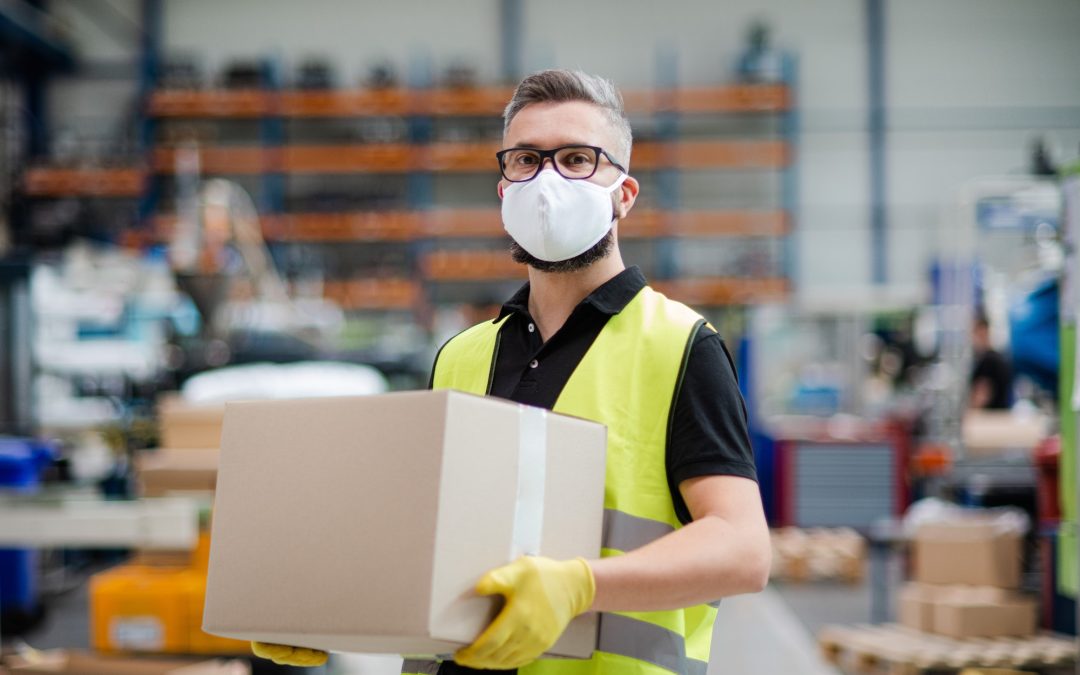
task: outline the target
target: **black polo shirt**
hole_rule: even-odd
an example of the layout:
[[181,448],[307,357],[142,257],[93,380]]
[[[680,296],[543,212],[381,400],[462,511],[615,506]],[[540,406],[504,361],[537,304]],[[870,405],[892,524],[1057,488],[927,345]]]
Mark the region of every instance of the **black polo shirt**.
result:
[[[667,442],[666,461],[669,485],[677,516],[685,524],[692,519],[677,486],[687,479],[709,475],[733,475],[756,480],[756,471],[748,434],[746,410],[731,357],[718,333],[703,325],[693,340],[675,405],[672,428]],[[501,330],[491,390],[491,395],[551,410],[571,375],[610,318],[620,312],[646,285],[646,279],[636,266],[625,270],[595,290],[576,307],[560,330],[544,343],[528,309],[529,287],[528,282],[504,305],[496,321],[508,316]],[[441,675],[490,672],[473,670],[445,661],[439,671]]]
[[[707,326],[702,326],[693,340],[675,405],[672,428],[667,444],[666,459],[668,478],[676,513],[683,524],[692,520],[677,486],[685,480],[706,475],[734,475],[756,480],[756,472],[747,430],[747,416],[732,359],[721,337]],[[630,267],[596,289],[578,305],[558,332],[543,342],[528,309],[529,287],[528,282],[504,305],[497,321],[509,315],[501,330],[490,395],[551,410],[571,375],[610,318],[620,312],[646,285],[646,279],[637,267]]]

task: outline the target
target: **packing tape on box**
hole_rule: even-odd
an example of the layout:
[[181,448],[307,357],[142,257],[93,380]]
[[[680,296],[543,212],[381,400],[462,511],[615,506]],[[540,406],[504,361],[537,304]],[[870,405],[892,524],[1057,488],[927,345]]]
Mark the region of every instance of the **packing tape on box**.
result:
[[546,409],[521,405],[519,409],[519,451],[516,495],[511,543],[511,561],[523,555],[539,555],[543,528],[543,507],[546,477],[547,413]]

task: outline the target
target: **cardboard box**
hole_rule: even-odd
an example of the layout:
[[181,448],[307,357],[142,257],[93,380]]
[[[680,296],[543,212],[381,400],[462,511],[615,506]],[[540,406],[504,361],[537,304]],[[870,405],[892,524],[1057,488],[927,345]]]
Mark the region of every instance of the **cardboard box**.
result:
[[160,446],[164,448],[182,449],[197,448],[219,448],[224,414],[224,404],[194,404],[186,402],[177,394],[162,396],[158,402],[158,411],[160,430]]
[[1005,533],[993,524],[973,518],[969,522],[925,524],[919,528],[914,537],[914,565],[913,580],[930,584],[960,584],[1006,588],[1017,588],[1020,584],[1022,535],[1018,533]]
[[[540,549],[529,552],[558,559],[599,556],[602,525],[606,430],[600,425],[490,398],[443,390],[360,397],[234,403],[227,408],[212,537],[204,630],[211,634],[332,650],[419,655],[446,654],[474,640],[495,615],[502,598],[477,597],[473,586],[486,571],[515,560],[514,531],[535,528]],[[586,658],[595,649],[597,617],[591,613],[575,618],[550,654]]]
[[956,638],[985,637],[1024,636],[1033,634],[1036,629],[1036,603],[1032,599],[995,588],[967,588],[954,590],[944,596],[934,605],[933,628],[935,633]]
[[51,674],[78,675],[250,675],[250,666],[242,661],[223,661],[219,660],[201,661],[109,657],[74,651],[55,650],[41,653],[32,660],[22,657],[11,657],[7,664],[11,675]]
[[910,582],[901,589],[898,596],[898,620],[901,624],[923,632],[933,632],[934,610],[934,602],[940,593],[941,587],[914,582]]
[[216,448],[201,448],[185,449],[163,448],[141,453],[136,462],[136,470],[141,493],[145,497],[158,497],[172,494],[197,492],[206,494],[213,493],[216,482],[220,451]]
[[1036,606],[1034,600],[1008,590],[994,587],[940,586],[918,583],[908,583],[901,589],[898,599],[898,619],[901,624],[923,632],[939,634],[957,638],[982,637],[1020,636],[1033,634],[1036,627]]

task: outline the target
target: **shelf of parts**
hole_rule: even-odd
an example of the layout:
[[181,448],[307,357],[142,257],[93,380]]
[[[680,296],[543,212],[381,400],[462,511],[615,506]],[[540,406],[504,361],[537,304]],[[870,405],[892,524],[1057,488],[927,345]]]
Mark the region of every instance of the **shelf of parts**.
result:
[[118,168],[69,168],[40,166],[30,168],[23,174],[20,188],[23,195],[40,198],[82,197],[105,198],[134,198],[139,196],[145,188],[146,172],[139,168],[132,167]]
[[[262,224],[264,238],[276,242],[317,243],[378,242],[410,242],[431,239],[497,239],[505,236],[499,210],[495,208],[454,208],[420,212],[404,210],[364,211],[337,213],[297,213],[263,217]],[[654,237],[735,237],[754,238],[787,236],[790,229],[787,213],[777,210],[686,210],[674,212],[640,209],[620,223],[620,237],[627,239],[648,239]],[[156,218],[149,243],[167,241],[175,227],[176,215],[164,214]]]
[[[294,118],[313,117],[412,116],[499,116],[512,93],[512,89],[503,87],[477,87],[471,88],[422,90],[396,89],[336,90],[315,91],[303,90],[281,91],[247,90],[158,90],[148,99],[147,114],[153,118],[255,118],[272,116]],[[628,91],[624,94],[627,110],[633,114],[667,111],[682,113],[754,113],[786,111],[790,105],[790,93],[785,85],[763,84]]]
[[[439,142],[430,144],[382,143],[339,145],[287,145],[277,148],[254,146],[208,146],[199,149],[200,166],[205,173],[213,175],[245,175],[269,173],[295,174],[404,173],[420,171],[477,173],[493,171],[495,164],[494,154],[499,148],[498,142]],[[783,169],[790,160],[790,152],[786,142],[774,140],[687,140],[667,143],[641,142],[635,146],[634,168],[639,170],[674,169],[689,170],[712,169]],[[172,174],[176,168],[176,149],[169,146],[157,146],[150,161],[156,174]]]

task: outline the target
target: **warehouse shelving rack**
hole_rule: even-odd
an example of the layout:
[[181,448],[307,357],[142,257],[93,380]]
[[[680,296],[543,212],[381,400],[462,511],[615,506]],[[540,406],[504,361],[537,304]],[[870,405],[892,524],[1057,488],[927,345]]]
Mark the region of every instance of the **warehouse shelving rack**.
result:
[[[292,244],[399,243],[409,246],[408,263],[397,276],[327,280],[324,292],[348,310],[410,310],[423,303],[434,285],[521,279],[525,271],[508,260],[498,207],[447,208],[436,203],[432,175],[491,173],[498,140],[434,140],[435,121],[498,117],[512,90],[501,86],[448,89],[427,87],[424,77],[416,77],[413,88],[370,90],[294,91],[270,87],[258,90],[153,90],[147,98],[145,115],[152,127],[177,120],[244,120],[259,124],[259,142],[242,145],[204,145],[198,150],[204,174],[258,179],[264,234],[274,247]],[[748,84],[683,88],[674,86],[625,92],[628,113],[652,118],[657,130],[653,137],[634,144],[634,169],[655,174],[659,193],[656,205],[639,207],[620,227],[623,239],[652,243],[656,252],[655,285],[673,296],[699,306],[741,305],[786,299],[792,290],[792,249],[782,245],[779,273],[757,276],[688,277],[680,268],[673,242],[683,239],[739,238],[788,240],[793,230],[796,129],[792,86],[784,84]],[[140,199],[141,228],[124,234],[124,245],[143,246],[167,240],[176,218],[160,208],[161,187],[174,170],[175,148],[159,141],[150,145],[143,167],[87,170],[34,167],[23,176],[23,194],[36,198],[71,196]],[[294,176],[334,175],[394,175],[406,178],[405,202],[396,208],[331,212],[289,212],[285,207],[285,183]],[[770,208],[685,210],[679,208],[679,175],[694,170],[770,171],[781,177],[780,204]],[[286,127],[291,120],[363,119],[385,116],[406,122],[406,138],[389,142],[332,144],[290,141]],[[773,138],[683,138],[679,120],[690,115],[778,115],[780,132]],[[444,243],[468,241],[487,248],[456,250]]]

